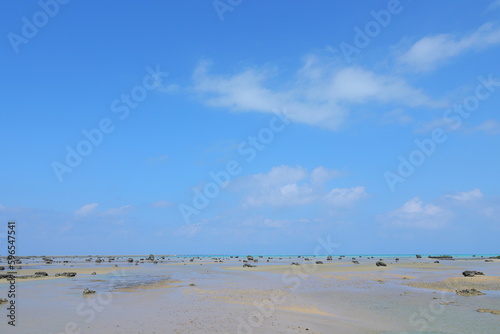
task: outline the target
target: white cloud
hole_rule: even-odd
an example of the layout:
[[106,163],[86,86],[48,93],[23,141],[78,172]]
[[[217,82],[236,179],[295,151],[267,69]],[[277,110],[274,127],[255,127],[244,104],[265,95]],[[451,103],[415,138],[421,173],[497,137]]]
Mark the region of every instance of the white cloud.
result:
[[300,167],[291,167],[283,165],[282,166],[274,167],[266,174],[262,173],[249,176],[242,181],[242,188],[247,194],[243,204],[246,206],[260,206],[264,205],[283,206],[299,205],[311,202],[313,199],[313,192],[311,187],[307,184],[298,184],[307,178],[308,174],[304,168]]
[[90,203],[92,204],[87,204],[75,211],[75,215],[79,216],[83,216],[88,215],[94,212],[98,205],[98,203]]
[[332,205],[337,208],[348,207],[352,206],[354,203],[367,196],[366,192],[364,187],[358,186],[359,187],[347,188],[336,188],[331,190],[324,198],[327,203]]
[[315,202],[325,203],[336,208],[343,208],[348,207],[366,195],[365,187],[343,188],[335,188],[329,191],[325,188],[326,182],[342,174],[338,171],[320,166],[316,168],[310,173],[302,167],[292,167],[283,165],[274,167],[267,173],[261,173],[248,176],[243,178],[237,182],[237,189],[244,193],[243,206],[248,207],[271,206],[297,206],[309,204]]
[[452,215],[450,211],[444,209],[431,203],[425,205],[417,196],[407,202],[401,207],[384,215],[379,217],[384,223],[384,227],[399,227],[404,228],[427,229],[432,230],[441,228],[447,225]]
[[470,201],[479,199],[483,198],[483,194],[479,188],[477,188],[467,192],[459,192],[454,195],[449,195],[446,197],[459,201]]
[[333,129],[338,129],[346,120],[351,110],[361,105],[371,103],[384,103],[397,104],[413,107],[421,106],[430,107],[442,107],[443,103],[434,101],[420,90],[412,87],[402,78],[386,75],[380,75],[368,70],[358,67],[340,67],[330,62],[325,61],[314,55],[308,55],[305,60],[303,67],[293,74],[293,78],[276,87],[271,88],[270,80],[277,70],[250,68],[232,75],[213,75],[209,73],[209,62],[202,62],[197,68],[194,73],[195,90],[206,104],[220,108],[227,108],[236,112],[250,112],[273,113],[286,106],[288,117],[291,121]]
[[500,28],[497,24],[489,22],[483,25],[474,32],[468,35],[462,37],[458,37],[451,34],[442,34],[424,37],[415,43],[405,52],[398,58],[398,62],[411,68],[416,71],[428,71],[432,70],[447,60],[460,55],[468,51],[478,51],[495,45],[500,44]]
[[332,179],[341,176],[342,174],[340,171],[336,170],[328,169],[322,166],[319,166],[314,169],[311,173],[310,177],[312,185],[316,186],[320,186]]

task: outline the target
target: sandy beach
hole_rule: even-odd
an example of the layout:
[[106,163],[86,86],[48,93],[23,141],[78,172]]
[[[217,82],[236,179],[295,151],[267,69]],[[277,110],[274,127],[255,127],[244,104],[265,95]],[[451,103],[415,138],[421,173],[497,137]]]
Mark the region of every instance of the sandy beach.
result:
[[[481,259],[469,259],[435,262],[431,259],[400,258],[397,262],[394,257],[382,259],[386,266],[376,266],[377,258],[358,258],[359,265],[347,259],[330,261],[319,257],[306,261],[303,257],[259,258],[258,263],[244,258],[195,258],[171,257],[157,262],[136,259],[130,264],[124,256],[108,263],[90,263],[82,258],[74,258],[65,263],[58,261],[48,264],[36,258],[29,259],[17,271],[17,276],[33,275],[37,272],[45,272],[48,276],[16,279],[17,324],[14,330],[5,320],[0,325],[1,333],[242,333],[480,333],[497,333],[498,315],[500,308],[500,261],[486,262]],[[455,290],[478,289],[485,295],[465,297],[457,295]],[[0,298],[6,298],[10,283],[5,278],[0,280]],[[463,270],[476,270],[484,272],[484,276],[462,277]],[[63,272],[75,272],[75,277],[54,276]],[[82,295],[83,289],[92,289],[96,294]],[[0,306],[7,315],[8,302]],[[256,267],[242,267],[245,262]],[[319,259],[324,264],[315,264]]]

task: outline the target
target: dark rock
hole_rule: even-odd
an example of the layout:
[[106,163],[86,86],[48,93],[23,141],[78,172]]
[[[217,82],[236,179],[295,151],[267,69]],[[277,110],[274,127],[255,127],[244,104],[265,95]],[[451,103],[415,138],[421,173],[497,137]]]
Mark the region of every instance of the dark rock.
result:
[[377,267],[382,266],[387,266],[384,262],[380,261],[377,261],[376,264]]
[[35,272],[35,274],[33,275],[38,276],[48,276],[48,273],[44,272],[40,271],[42,272]]
[[298,266],[300,266],[300,264],[296,262],[292,262],[291,265]]
[[0,265],[0,270],[5,270],[5,267],[1,266]]
[[436,261],[433,262],[435,263],[440,263],[440,262],[436,260]]
[[449,255],[444,255],[434,256],[430,256],[429,254],[428,258],[435,259],[453,259],[453,257]]
[[83,291],[83,295],[95,294],[96,292],[96,291],[88,289],[86,289]]
[[15,278],[15,276],[11,274],[0,274],[0,279],[5,279],[10,280]]
[[194,283],[191,283],[188,285],[192,287],[195,286],[197,285]]
[[333,257],[330,255],[329,255],[326,260],[329,261],[333,260]]
[[91,275],[96,275],[96,272],[92,272]]
[[477,271],[465,271],[461,273],[464,275],[462,276],[469,277],[473,277],[479,275],[484,275],[484,273]]
[[250,263],[246,263],[242,266],[245,267],[256,267],[256,265],[248,264]]
[[130,263],[134,262],[133,258],[128,258],[127,262],[128,261]]
[[314,263],[319,264],[323,264],[323,262],[321,261],[317,261]]
[[489,259],[485,260],[485,262],[495,262],[492,260],[487,260]]
[[420,255],[416,255],[417,260],[418,259],[422,258],[422,256]]
[[145,260],[154,261],[155,258],[153,254],[150,254],[148,258]]
[[74,277],[78,274],[75,272],[64,272],[62,273],[57,273],[56,272],[55,277],[63,276],[64,277]]
[[359,263],[357,260],[353,260],[352,263],[356,264],[360,264]]

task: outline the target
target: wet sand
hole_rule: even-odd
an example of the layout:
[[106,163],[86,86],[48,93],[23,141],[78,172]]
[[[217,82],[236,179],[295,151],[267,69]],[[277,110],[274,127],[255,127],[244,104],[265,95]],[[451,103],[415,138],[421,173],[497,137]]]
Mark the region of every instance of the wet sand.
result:
[[[350,333],[497,333],[500,303],[500,261],[486,263],[480,260],[441,261],[437,263],[430,259],[404,258],[397,262],[394,258],[383,259],[387,267],[376,267],[376,259],[359,258],[357,265],[346,259],[327,261],[322,257],[323,264],[315,264],[302,258],[264,259],[251,263],[257,267],[243,268],[243,258],[222,258],[223,262],[210,258],[194,259],[173,257],[154,264],[149,260],[132,267],[124,258],[108,263],[87,263],[81,258],[66,264],[27,263],[17,272],[21,275],[30,275],[42,270],[50,274],[49,278],[17,280],[18,323],[14,329],[5,320],[0,322],[0,333],[52,333],[75,332],[88,333]],[[456,296],[454,290],[472,288],[483,291],[486,295],[469,297]],[[460,274],[464,270],[482,270],[487,276],[464,277]],[[75,271],[77,276],[54,279],[55,272]],[[5,298],[8,287],[6,280],[0,280],[0,298]],[[96,290],[96,294],[83,297],[82,292],[86,288]],[[1,304],[0,311],[7,313],[6,304]],[[291,261],[301,263],[292,267]]]

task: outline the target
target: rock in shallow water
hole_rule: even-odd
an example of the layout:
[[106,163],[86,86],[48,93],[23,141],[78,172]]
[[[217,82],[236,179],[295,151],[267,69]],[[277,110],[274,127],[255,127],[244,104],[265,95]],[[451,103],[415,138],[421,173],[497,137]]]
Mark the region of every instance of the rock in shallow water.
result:
[[485,293],[484,293],[473,288],[474,289],[455,290],[456,294],[460,296],[474,296],[485,295]]
[[483,309],[478,309],[477,312],[484,313],[490,313],[496,315],[500,315],[500,310]]

